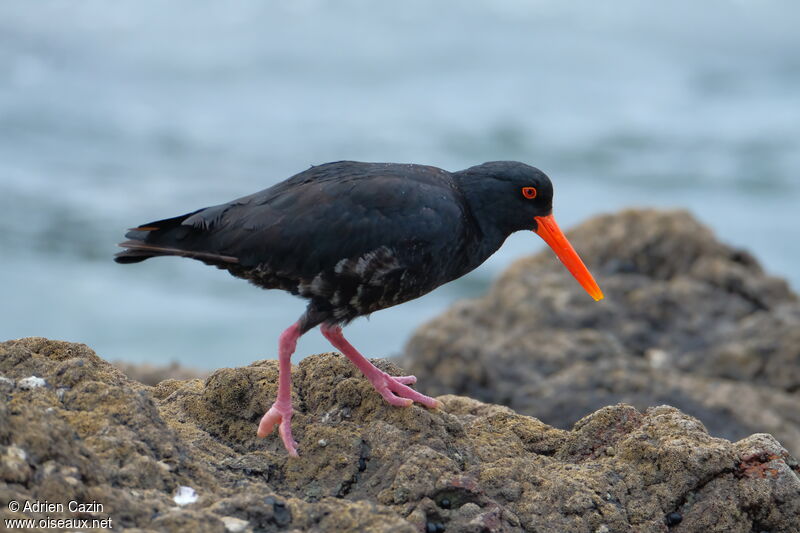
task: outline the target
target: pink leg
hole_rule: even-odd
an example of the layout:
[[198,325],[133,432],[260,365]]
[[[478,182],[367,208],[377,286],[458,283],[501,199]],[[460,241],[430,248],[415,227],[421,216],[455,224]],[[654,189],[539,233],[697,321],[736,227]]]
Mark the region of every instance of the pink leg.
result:
[[279,425],[279,434],[288,453],[292,456],[299,456],[296,449],[297,443],[292,439],[291,424],[292,411],[291,392],[291,357],[295,350],[297,341],[301,334],[299,321],[285,330],[281,335],[279,341],[279,379],[277,396],[276,400],[260,421],[257,433],[258,437],[265,437],[273,431],[275,425]]
[[323,324],[320,328],[321,332],[331,343],[335,347],[362,371],[365,376],[386,401],[393,405],[408,407],[414,402],[420,403],[430,408],[436,408],[441,404],[437,401],[414,390],[406,385],[416,383],[416,377],[410,376],[392,377],[376,367],[358,352],[344,337],[340,327]]

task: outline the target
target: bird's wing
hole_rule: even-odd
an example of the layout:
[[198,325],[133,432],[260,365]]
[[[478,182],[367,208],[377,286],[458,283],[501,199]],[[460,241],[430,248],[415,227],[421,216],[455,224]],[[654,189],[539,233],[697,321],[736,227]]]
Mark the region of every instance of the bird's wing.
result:
[[330,175],[306,176],[302,173],[274,187],[230,203],[202,210],[183,220],[183,225],[193,226],[191,248],[197,252],[212,253],[236,258],[241,266],[266,268],[275,273],[310,278],[323,271],[333,269],[342,259],[357,259],[382,248],[394,251],[400,256],[410,253],[430,253],[438,239],[460,239],[461,235],[451,235],[464,215],[463,207],[447,173],[435,168],[406,165],[373,165],[368,168],[357,167],[348,172],[340,170]]

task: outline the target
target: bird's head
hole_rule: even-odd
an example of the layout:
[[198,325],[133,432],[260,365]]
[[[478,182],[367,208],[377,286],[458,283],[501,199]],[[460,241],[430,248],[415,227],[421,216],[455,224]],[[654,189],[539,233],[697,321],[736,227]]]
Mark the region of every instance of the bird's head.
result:
[[526,229],[536,232],[553,250],[561,261],[586,291],[597,301],[603,298],[602,292],[586,267],[557,224],[552,213],[553,187],[549,177],[537,168],[522,163],[510,161],[487,162],[455,173],[463,192],[479,223],[501,233],[503,238],[513,232]]

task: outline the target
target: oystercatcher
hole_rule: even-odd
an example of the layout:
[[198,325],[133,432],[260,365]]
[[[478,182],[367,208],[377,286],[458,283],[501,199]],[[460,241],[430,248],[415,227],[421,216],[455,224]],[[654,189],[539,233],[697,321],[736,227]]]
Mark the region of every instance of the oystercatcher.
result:
[[417,381],[414,376],[392,377],[375,367],[344,338],[341,327],[358,317],[420,297],[430,291],[473,270],[493,254],[513,231],[533,230],[547,242],[570,272],[596,301],[604,297],[597,284],[556,223],[552,213],[553,186],[544,172],[520,162],[489,162],[453,173],[425,165],[342,161],[315,166],[265,190],[225,203],[130,229],[115,260],[120,263],[133,263],[157,256],[185,256],[223,269],[264,289],[282,289],[310,301],[303,315],[279,336],[279,379],[277,399],[261,420],[256,434],[264,438],[277,425],[288,454],[298,455],[291,431],[291,359],[298,337],[319,324],[322,334],[360,369],[378,392],[393,406],[410,406],[414,401],[433,409],[439,402],[408,387]]

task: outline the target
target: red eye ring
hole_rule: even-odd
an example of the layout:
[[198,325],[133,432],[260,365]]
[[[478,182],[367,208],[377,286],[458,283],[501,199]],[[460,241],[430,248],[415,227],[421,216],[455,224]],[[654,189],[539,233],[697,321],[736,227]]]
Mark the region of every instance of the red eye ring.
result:
[[537,194],[537,189],[534,187],[524,187],[521,189],[523,196],[527,199],[532,199],[536,198]]

